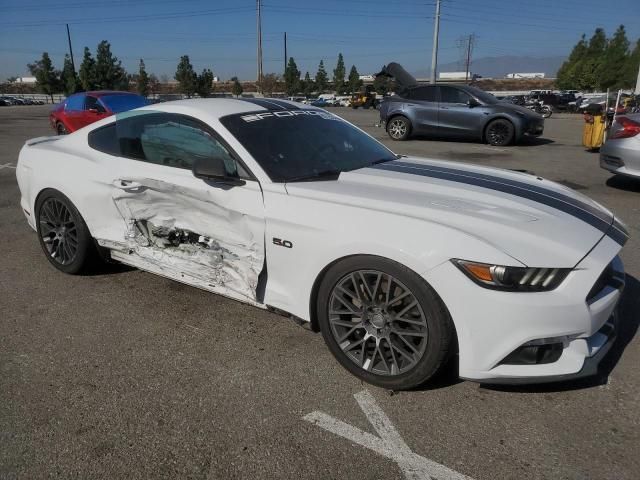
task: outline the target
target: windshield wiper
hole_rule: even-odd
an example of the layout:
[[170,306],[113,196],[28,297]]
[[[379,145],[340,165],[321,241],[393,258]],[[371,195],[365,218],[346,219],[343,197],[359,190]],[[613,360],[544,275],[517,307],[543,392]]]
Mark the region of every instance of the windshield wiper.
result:
[[316,173],[300,176],[290,178],[286,180],[287,183],[292,182],[314,181],[318,181],[337,180],[343,170],[333,169],[331,170],[321,171]]

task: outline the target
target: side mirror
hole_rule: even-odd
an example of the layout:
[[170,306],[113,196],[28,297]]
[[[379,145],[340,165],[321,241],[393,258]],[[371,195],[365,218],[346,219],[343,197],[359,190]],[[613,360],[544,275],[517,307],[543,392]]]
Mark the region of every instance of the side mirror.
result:
[[90,108],[88,111],[94,114],[98,114],[99,112],[97,108]]
[[469,108],[473,108],[482,105],[475,98],[471,97],[468,101],[467,104]]
[[211,157],[209,158],[198,158],[194,163],[192,169],[193,175],[197,178],[234,186],[244,185],[245,181],[237,177],[228,175],[224,160],[220,157]]

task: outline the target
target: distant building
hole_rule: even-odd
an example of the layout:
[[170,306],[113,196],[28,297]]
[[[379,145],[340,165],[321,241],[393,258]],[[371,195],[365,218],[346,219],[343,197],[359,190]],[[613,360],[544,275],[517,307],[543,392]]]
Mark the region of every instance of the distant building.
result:
[[545,78],[545,73],[510,73],[505,76],[505,78],[516,79],[530,79],[541,78],[539,79]]
[[366,81],[371,81],[371,82],[375,80],[375,77],[372,75],[360,75],[359,78],[359,80]]
[[439,80],[445,80],[449,81],[458,80],[473,79],[475,75],[470,72],[466,72],[439,72]]
[[35,84],[37,81],[35,77],[20,77],[15,79],[12,83]]

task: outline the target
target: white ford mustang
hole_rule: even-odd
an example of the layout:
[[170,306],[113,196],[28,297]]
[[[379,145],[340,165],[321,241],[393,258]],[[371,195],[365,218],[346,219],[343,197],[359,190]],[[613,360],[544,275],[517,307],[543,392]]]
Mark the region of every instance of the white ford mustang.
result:
[[329,349],[346,369],[367,382],[391,389],[413,388],[429,379],[454,354],[459,353],[459,376],[489,383],[551,381],[593,374],[615,337],[616,307],[625,281],[618,253],[628,237],[624,226],[599,204],[565,187],[528,174],[425,159],[400,157],[348,122],[322,110],[280,100],[201,99],[150,106],[99,121],[68,136],[30,139],[21,151],[17,169],[22,208],[50,263],[63,272],[78,273],[95,257],[119,262],[309,322],[321,331]]

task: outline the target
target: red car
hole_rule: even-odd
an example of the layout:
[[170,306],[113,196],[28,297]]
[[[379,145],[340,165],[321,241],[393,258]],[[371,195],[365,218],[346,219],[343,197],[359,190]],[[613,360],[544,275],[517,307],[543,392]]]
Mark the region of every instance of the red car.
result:
[[116,91],[91,91],[71,95],[53,109],[50,115],[50,125],[60,135],[70,133],[108,116],[147,105],[148,101],[142,96],[128,92]]

